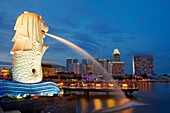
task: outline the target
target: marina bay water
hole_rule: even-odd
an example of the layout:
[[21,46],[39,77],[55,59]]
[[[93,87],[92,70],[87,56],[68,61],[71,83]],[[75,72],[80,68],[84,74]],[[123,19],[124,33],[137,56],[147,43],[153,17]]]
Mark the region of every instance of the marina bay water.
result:
[[[138,83],[139,90],[138,92],[134,92],[132,97],[127,99],[129,100],[130,104],[131,103],[133,107],[128,107],[128,106],[124,109],[118,110],[120,109],[115,109],[111,111],[108,111],[108,113],[169,113],[170,109],[169,107],[170,105],[170,83],[149,82],[148,82],[142,82]],[[81,95],[77,96],[79,97],[77,101],[77,113],[91,113],[96,111],[100,109],[110,109],[116,107],[121,106],[121,104],[124,100],[122,99],[121,101],[113,94],[109,96],[104,95],[93,95],[93,94],[88,97],[86,97]]]

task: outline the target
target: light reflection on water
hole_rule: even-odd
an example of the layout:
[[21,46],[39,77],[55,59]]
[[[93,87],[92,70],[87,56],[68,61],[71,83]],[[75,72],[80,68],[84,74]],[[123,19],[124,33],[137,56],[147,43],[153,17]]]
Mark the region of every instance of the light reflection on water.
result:
[[[101,93],[97,94],[99,93],[95,93],[94,95],[94,93],[88,97],[81,95],[78,96],[77,105],[77,113],[93,113],[98,112],[100,113],[100,110],[105,109],[111,108],[111,109],[115,107],[119,107],[123,106],[127,103],[131,101],[127,98],[123,98],[121,99],[115,95],[111,95],[107,96]],[[123,111],[121,112],[123,113],[130,113],[131,109],[127,109]]]
[[84,98],[80,98],[80,102],[82,107],[81,112],[83,113],[87,113],[88,107],[87,100]]
[[102,100],[98,98],[94,98],[93,101],[94,106],[94,110],[92,111],[96,111],[102,109]]
[[[105,93],[90,93],[92,94],[88,97],[86,97],[82,95],[81,96],[80,92],[77,101],[77,113],[90,113],[98,111],[98,110],[111,109],[110,112],[106,112],[108,113],[167,113],[169,112],[170,100],[170,83],[153,83],[155,82],[147,83],[142,83],[142,82],[138,84],[139,91],[133,93],[133,97],[129,98],[120,98],[117,96],[116,95],[118,94],[111,94],[108,96],[105,95]],[[132,105],[115,111],[114,112],[115,108],[118,108],[122,106],[126,106],[126,103],[131,103],[128,105]],[[81,98],[85,100],[80,102]],[[96,112],[99,113],[106,113],[104,112]]]
[[117,106],[116,105],[116,101],[113,99],[109,99],[105,102],[107,102],[107,107],[109,108]]

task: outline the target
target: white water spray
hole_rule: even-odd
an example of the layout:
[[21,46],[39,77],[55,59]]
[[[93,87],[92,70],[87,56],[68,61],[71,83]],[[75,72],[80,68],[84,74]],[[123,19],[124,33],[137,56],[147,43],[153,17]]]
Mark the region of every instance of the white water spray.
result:
[[120,93],[122,94],[120,94],[122,98],[125,98],[125,96],[123,92],[121,90],[121,89],[115,81],[113,79],[107,71],[107,70],[102,67],[92,56],[82,49],[76,45],[64,39],[54,35],[47,33],[46,34],[46,35],[55,39],[65,44],[74,50],[78,51],[79,52],[85,56],[86,56],[94,61],[94,63],[98,66],[100,70],[102,70],[103,75],[107,75],[103,77],[105,77],[109,80],[113,80],[112,82],[114,82],[115,87],[118,91]]

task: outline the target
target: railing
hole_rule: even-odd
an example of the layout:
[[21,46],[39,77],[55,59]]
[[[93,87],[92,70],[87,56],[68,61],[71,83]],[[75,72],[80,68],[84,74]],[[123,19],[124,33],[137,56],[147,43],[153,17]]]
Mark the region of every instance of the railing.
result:
[[100,88],[98,87],[103,88],[115,88],[118,86],[115,84],[119,84],[117,85],[122,89],[139,89],[137,88],[137,84],[136,82],[128,81],[117,82],[115,83],[111,82],[107,82],[91,81],[59,81],[61,82],[57,82],[58,87],[61,88],[65,87],[69,87],[82,88],[80,87],[84,88],[82,87],[91,88]]

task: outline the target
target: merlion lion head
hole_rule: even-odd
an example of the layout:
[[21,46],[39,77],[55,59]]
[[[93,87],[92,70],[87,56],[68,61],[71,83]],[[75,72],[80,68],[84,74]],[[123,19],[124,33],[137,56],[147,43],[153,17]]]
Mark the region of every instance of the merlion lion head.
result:
[[22,13],[18,18],[15,25],[14,30],[16,30],[16,33],[12,40],[13,41],[15,42],[16,39],[20,37],[24,37],[31,38],[34,40],[35,40],[40,43],[42,42],[42,38],[46,37],[45,36],[45,34],[48,30],[48,26],[45,25],[43,19],[42,21],[42,17],[34,13],[32,13],[25,11],[23,15]]
[[45,34],[48,30],[48,26],[45,25],[43,19],[42,21],[42,17],[34,13],[32,13],[25,11],[23,15],[22,13],[17,19],[14,29],[16,32],[12,40],[14,42],[15,42],[13,47],[10,53],[13,54],[17,51],[22,51],[35,50],[40,54],[44,52],[47,47],[44,50],[43,39],[45,36]]

